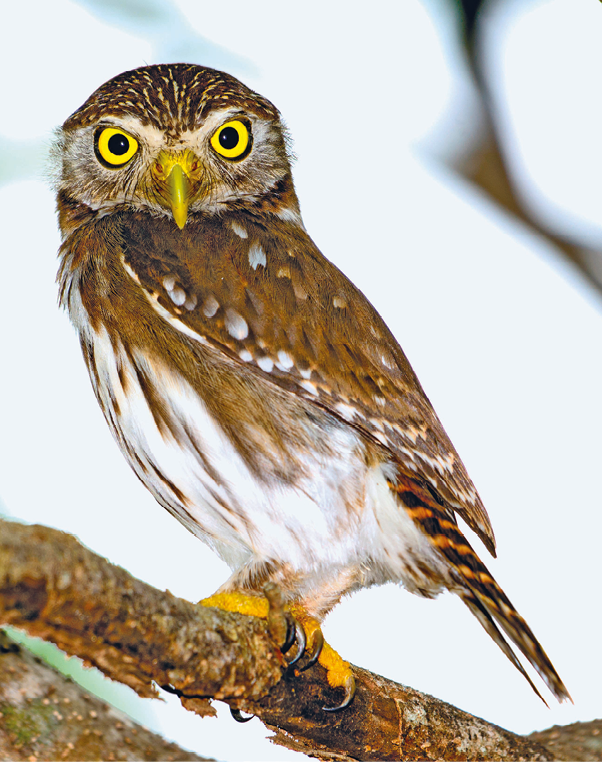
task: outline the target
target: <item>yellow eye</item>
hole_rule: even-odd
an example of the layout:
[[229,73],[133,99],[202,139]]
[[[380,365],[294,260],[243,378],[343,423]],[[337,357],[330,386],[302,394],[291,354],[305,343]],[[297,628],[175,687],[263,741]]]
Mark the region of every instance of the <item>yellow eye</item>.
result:
[[250,149],[251,145],[251,137],[250,132],[244,123],[238,120],[232,120],[219,127],[212,137],[210,142],[214,150],[220,155],[228,159],[238,159],[244,157]]
[[117,128],[104,128],[97,134],[96,141],[96,153],[101,162],[111,167],[119,167],[124,165],[134,156],[138,149],[138,143],[132,136]]

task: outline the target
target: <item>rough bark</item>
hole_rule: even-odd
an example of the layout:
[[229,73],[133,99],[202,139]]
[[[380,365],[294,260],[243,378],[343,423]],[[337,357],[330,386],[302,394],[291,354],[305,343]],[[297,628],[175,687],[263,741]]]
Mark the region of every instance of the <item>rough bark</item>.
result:
[[576,723],[565,726],[554,726],[543,731],[531,733],[529,737],[551,749],[558,760],[570,760],[574,762],[597,762],[602,761],[602,720],[595,720],[590,722]]
[[282,660],[268,636],[263,622],[245,616],[243,632],[240,628],[240,617],[198,606],[155,589],[85,548],[74,537],[43,526],[27,526],[0,521],[0,623],[13,625],[54,643],[68,653],[78,656],[110,677],[133,688],[141,697],[157,696],[153,681],[161,686],[172,685],[187,695],[203,695],[216,698],[261,697],[280,679]]
[[0,759],[33,761],[40,760],[135,760],[203,760],[199,756],[184,750],[142,727],[122,713],[86,692],[77,684],[54,670],[0,632]]
[[0,521],[0,623],[11,624],[50,641],[144,696],[157,695],[152,681],[179,694],[185,707],[204,715],[212,711],[207,699],[218,698],[257,715],[268,726],[276,731],[275,742],[326,759],[430,759],[465,760],[554,759],[554,755],[535,740],[518,736],[438,700],[356,667],[357,697],[349,709],[330,715],[320,707],[334,704],[340,696],[328,686],[321,666],[296,676],[283,676],[285,663],[262,620],[198,606],[152,588],[83,547],[74,537],[48,528]]

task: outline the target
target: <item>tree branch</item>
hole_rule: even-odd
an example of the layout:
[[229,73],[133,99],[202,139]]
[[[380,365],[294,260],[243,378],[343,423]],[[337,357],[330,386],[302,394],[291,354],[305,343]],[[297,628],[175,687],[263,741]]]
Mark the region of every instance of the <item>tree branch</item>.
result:
[[535,741],[508,732],[434,698],[354,667],[358,690],[351,708],[333,715],[325,713],[320,707],[334,704],[339,694],[328,686],[321,666],[299,675],[282,679],[285,663],[262,620],[198,606],[150,587],[82,546],[74,537],[43,526],[26,526],[0,520],[0,621],[56,643],[61,649],[99,668],[104,674],[133,688],[140,696],[157,696],[153,681],[178,692],[185,707],[203,715],[213,712],[207,698],[221,699],[257,715],[267,726],[276,731],[275,742],[326,759],[432,759],[463,760],[554,759],[553,754]]
[[461,0],[466,24],[464,39],[468,62],[481,100],[483,123],[483,137],[473,148],[471,155],[460,162],[456,167],[463,175],[480,187],[495,201],[566,255],[598,289],[602,289],[602,271],[599,250],[588,250],[571,231],[555,232],[548,223],[541,221],[529,205],[515,178],[515,172],[506,157],[507,152],[503,129],[500,123],[499,115],[483,65],[483,53],[478,16],[484,0]]
[[93,761],[101,759],[110,760],[198,760],[202,762],[203,758],[183,750],[137,724],[124,714],[83,690],[78,684],[59,673],[0,632],[0,760],[26,760],[33,762],[38,759]]
[[570,760],[574,762],[600,762],[602,758],[602,720],[595,720],[587,722],[581,722],[563,726],[554,726],[548,729],[531,733],[530,737],[542,744],[552,748],[557,759],[562,760]]

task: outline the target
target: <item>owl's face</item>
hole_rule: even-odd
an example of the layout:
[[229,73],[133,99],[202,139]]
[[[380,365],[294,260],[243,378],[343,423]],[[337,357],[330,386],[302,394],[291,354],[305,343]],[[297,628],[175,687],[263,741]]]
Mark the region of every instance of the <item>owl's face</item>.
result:
[[58,189],[75,202],[103,215],[119,207],[149,211],[154,214],[171,216],[181,229],[190,213],[218,213],[225,210],[265,210],[266,205],[279,216],[290,219],[299,218],[298,204],[293,188],[285,141],[285,131],[276,107],[225,73],[177,63],[127,72],[104,84],[65,123],[59,133],[55,153],[62,158]]

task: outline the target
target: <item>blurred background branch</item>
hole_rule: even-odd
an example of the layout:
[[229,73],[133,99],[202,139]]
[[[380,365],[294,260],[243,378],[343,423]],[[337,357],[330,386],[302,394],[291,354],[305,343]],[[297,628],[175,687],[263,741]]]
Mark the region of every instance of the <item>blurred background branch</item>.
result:
[[483,37],[483,17],[487,12],[487,8],[500,3],[500,0],[449,0],[461,13],[462,38],[471,72],[480,97],[483,115],[480,139],[473,145],[473,150],[456,163],[456,169],[482,189],[497,203],[528,226],[534,232],[544,237],[578,267],[593,284],[602,290],[602,270],[599,263],[602,251],[589,250],[572,240],[570,235],[561,235],[555,232],[535,215],[521,192],[519,183],[506,157],[505,134],[500,125],[485,62],[488,53]]

